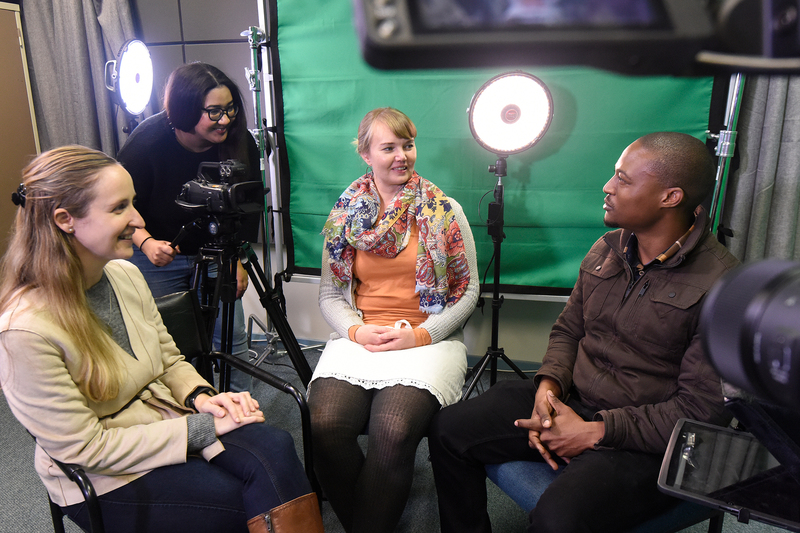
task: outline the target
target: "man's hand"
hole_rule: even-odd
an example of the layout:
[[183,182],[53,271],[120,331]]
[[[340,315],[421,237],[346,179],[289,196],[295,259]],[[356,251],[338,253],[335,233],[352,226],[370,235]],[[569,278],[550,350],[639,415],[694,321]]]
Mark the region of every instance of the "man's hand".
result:
[[560,385],[554,380],[550,378],[543,377],[540,382],[536,392],[532,417],[540,420],[543,428],[550,428],[552,424],[551,418],[556,414],[548,398],[548,393],[552,393],[555,397],[559,397],[561,393]]
[[238,299],[242,297],[247,289],[249,282],[248,274],[246,270],[241,263],[241,261],[237,261],[237,287],[236,298]]
[[585,421],[572,409],[560,401],[552,392],[548,390],[547,399],[555,414],[549,429],[541,431],[540,438],[541,444],[552,453],[562,458],[568,463],[570,459],[591,448],[604,436],[604,425],[603,421],[593,422]]
[[558,396],[560,393],[560,385],[554,380],[544,376],[540,381],[535,397],[534,406],[530,419],[522,419],[515,421],[515,425],[528,430],[528,442],[530,447],[538,450],[544,459],[554,470],[558,470],[558,466],[547,447],[541,441],[541,432],[551,427],[552,423],[552,418],[555,414],[552,407],[547,399],[547,393],[550,392]]
[[530,447],[538,450],[545,462],[555,470],[559,468],[553,456],[541,440],[541,433],[544,429],[540,420],[536,416],[534,410],[534,417],[530,419],[519,419],[515,421],[515,426],[528,430],[528,443]]

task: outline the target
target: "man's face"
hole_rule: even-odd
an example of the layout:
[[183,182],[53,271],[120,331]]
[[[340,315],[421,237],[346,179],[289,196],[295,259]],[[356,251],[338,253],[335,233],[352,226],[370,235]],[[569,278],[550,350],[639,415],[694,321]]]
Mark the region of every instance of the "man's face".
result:
[[661,217],[661,199],[666,193],[664,188],[650,171],[651,155],[636,141],[626,148],[616,163],[614,176],[603,186],[603,191],[606,195],[603,207],[605,211],[604,222],[607,227],[620,227],[636,232],[640,232],[653,226]]

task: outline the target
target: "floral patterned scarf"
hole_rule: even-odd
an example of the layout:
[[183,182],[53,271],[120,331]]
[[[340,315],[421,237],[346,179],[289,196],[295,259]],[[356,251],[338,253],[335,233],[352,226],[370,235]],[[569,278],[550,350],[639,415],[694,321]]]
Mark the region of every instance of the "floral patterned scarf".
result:
[[452,305],[463,295],[469,283],[470,277],[461,231],[447,197],[439,188],[415,172],[412,177],[386,208],[384,213],[380,213],[380,199],[372,173],[366,174],[351,184],[342,194],[332,209],[323,229],[333,280],[338,287],[345,287],[351,280],[355,250],[368,251],[387,258],[396,257],[407,245],[410,239],[411,217],[415,219],[420,232],[416,263],[416,290],[420,295],[420,310],[426,313],[439,313],[447,305]]

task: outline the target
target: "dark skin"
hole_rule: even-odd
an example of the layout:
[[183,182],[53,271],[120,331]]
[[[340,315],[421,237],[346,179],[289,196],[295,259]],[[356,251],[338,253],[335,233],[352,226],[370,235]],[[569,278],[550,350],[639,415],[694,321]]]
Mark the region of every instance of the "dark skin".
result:
[[[655,157],[636,140],[623,152],[616,165],[614,175],[602,189],[606,195],[604,205],[605,214],[604,221],[609,227],[621,227],[633,231],[638,239],[639,258],[646,265],[685,234],[691,225],[692,212],[685,204],[685,193],[680,187],[664,187],[656,174],[652,162]],[[572,409],[559,400],[562,394],[560,384],[548,377],[543,377],[536,392],[534,408],[530,418],[514,421],[517,427],[527,429],[529,446],[538,450],[546,462],[555,470],[559,467],[555,460],[558,456],[566,463],[586,450],[591,448],[605,436],[604,421],[585,421]]]

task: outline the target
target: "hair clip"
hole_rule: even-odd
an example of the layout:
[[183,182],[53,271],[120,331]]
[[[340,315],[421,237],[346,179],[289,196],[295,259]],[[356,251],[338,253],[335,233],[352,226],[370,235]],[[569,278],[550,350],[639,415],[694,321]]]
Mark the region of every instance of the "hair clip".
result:
[[20,184],[17,190],[11,194],[12,202],[16,205],[24,208],[25,206],[27,190],[24,184]]

